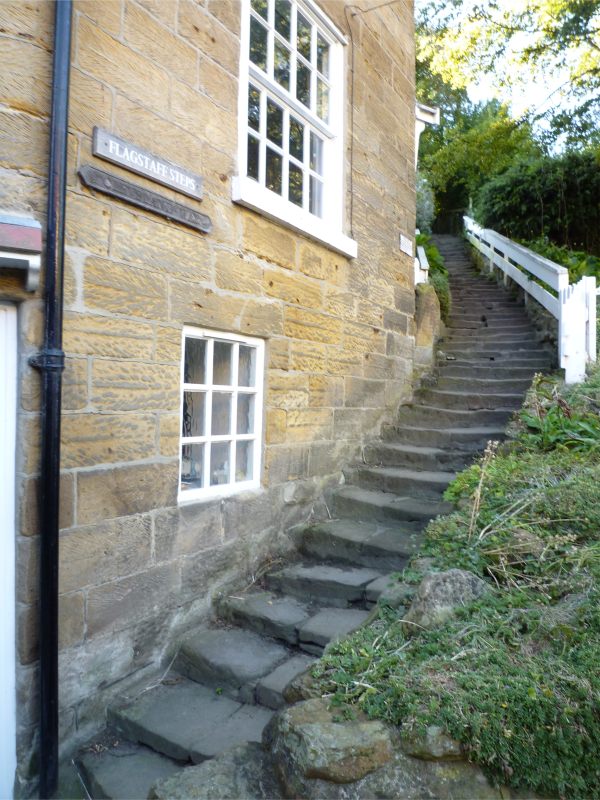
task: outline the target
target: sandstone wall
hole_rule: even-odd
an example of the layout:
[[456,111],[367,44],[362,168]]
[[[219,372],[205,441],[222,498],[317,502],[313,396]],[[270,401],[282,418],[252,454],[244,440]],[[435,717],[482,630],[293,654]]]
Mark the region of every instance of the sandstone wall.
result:
[[[61,611],[61,723],[64,744],[87,735],[101,719],[106,699],[127,680],[140,678],[168,654],[178,633],[198,620],[218,586],[252,572],[262,559],[287,545],[282,531],[312,513],[322,514],[321,488],[339,480],[341,467],[412,392],[414,301],[412,258],[399,252],[399,233],[414,232],[414,58],[411,1],[353,16],[338,0],[320,3],[346,36],[346,232],[358,241],[358,259],[351,260],[231,202],[231,179],[236,172],[240,9],[234,0],[80,0],[74,9],[70,112],[64,339],[67,362],[64,378],[62,453]],[[262,337],[267,341],[262,489],[249,495],[177,508],[181,331],[184,323]],[[29,211],[44,224],[53,6],[42,1],[0,3],[0,32],[4,61],[0,86],[0,205],[14,212]],[[20,302],[22,380],[19,419],[19,653],[21,768],[25,775],[36,725],[36,588],[39,377],[26,365],[26,357],[40,345],[43,318],[40,297],[25,295],[20,277],[0,271],[0,296]],[[206,198],[200,203],[91,156],[92,126],[99,125],[204,176]],[[84,188],[76,173],[90,163],[202,211],[212,218],[214,230],[207,236]]]

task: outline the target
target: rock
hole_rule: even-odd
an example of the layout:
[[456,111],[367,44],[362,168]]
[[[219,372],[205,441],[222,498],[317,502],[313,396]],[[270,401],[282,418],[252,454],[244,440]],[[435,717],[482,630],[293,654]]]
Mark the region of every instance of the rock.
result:
[[373,798],[384,800],[504,800],[512,795],[504,790],[491,786],[480,768],[464,761],[425,761],[411,757],[397,750],[391,759],[383,766],[355,782],[342,784],[320,779],[305,779],[300,790],[286,787],[286,797],[300,797],[304,800],[367,800]]
[[307,789],[316,779],[323,783],[346,784],[359,780],[391,759],[393,755],[392,736],[389,728],[382,722],[369,720],[361,715],[356,719],[345,721],[338,720],[334,711],[329,710],[327,701],[323,699],[311,699],[279,712],[264,731],[263,743],[270,754],[287,796],[305,798]]
[[302,701],[321,697],[321,692],[316,680],[312,676],[309,668],[290,682],[283,691],[283,698],[289,704],[294,704]]
[[413,757],[429,761],[442,760],[459,760],[464,758],[460,742],[449,737],[440,726],[428,726],[424,733],[420,734],[404,725],[401,728],[401,748],[404,753]]
[[415,344],[418,346],[426,346],[433,347],[440,330],[440,304],[434,287],[430,284],[419,284],[416,288],[416,308],[415,317],[416,329]]
[[475,600],[490,590],[485,581],[468,571],[457,569],[452,569],[444,572],[430,574],[425,577],[419,586],[410,608],[403,619],[405,632],[409,634],[413,634],[424,628],[428,629],[436,627],[453,617],[456,609]]
[[156,782],[148,794],[149,800],[230,800],[234,798],[242,798],[246,800],[270,800],[281,796],[276,780],[265,753],[261,746],[255,742],[237,746],[216,757],[199,765],[186,768],[175,775]]

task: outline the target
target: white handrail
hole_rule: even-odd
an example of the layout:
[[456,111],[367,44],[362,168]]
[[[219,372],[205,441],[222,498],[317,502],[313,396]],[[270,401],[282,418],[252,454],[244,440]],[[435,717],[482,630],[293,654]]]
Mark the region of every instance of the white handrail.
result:
[[[565,379],[568,384],[584,380],[586,363],[596,361],[596,277],[584,277],[576,284],[569,284],[568,270],[492,230],[482,228],[471,218],[465,215],[464,222],[467,240],[488,258],[490,273],[497,267],[503,272],[505,285],[511,279],[520,286],[555,317],[559,324],[559,364],[565,371]],[[544,286],[534,280],[536,278],[543,282]]]

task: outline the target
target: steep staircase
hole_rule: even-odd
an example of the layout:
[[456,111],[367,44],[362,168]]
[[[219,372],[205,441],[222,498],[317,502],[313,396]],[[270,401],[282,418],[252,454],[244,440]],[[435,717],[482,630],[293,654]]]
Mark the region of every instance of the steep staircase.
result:
[[450,480],[492,439],[501,439],[509,417],[520,405],[534,373],[551,367],[551,354],[536,342],[534,331],[523,309],[502,289],[475,273],[461,241],[453,237],[440,237],[438,244],[449,268],[453,298],[452,317],[437,368],[437,384],[419,391],[413,404],[400,409],[397,420],[383,429],[381,438],[364,447],[363,462],[345,471],[346,483],[331,497],[332,520],[304,526],[294,532],[299,560],[267,573],[261,585],[221,599],[216,606],[215,621],[199,628],[183,641],[170,672],[159,684],[109,709],[109,731],[79,756],[78,765],[91,797],[144,798],[154,781],[212,757],[239,743],[260,741],[263,729],[276,709],[283,707],[285,688],[319,656],[327,644],[360,626],[382,594],[390,590],[390,573],[400,570],[419,547],[421,532],[431,518],[451,510],[441,497]]

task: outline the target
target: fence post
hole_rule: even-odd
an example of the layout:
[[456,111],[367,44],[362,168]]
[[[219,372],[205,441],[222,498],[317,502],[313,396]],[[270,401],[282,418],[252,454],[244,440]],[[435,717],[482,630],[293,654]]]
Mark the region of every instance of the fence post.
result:
[[569,285],[559,290],[559,349],[560,367],[565,370],[565,383],[570,384],[584,380],[587,360],[588,333],[587,283],[586,278],[582,278],[577,284]]
[[596,339],[597,331],[596,325],[597,315],[597,307],[596,278],[593,276],[589,276],[584,279],[586,282],[586,297],[587,319],[586,344],[587,360],[591,362],[596,362],[597,343]]

